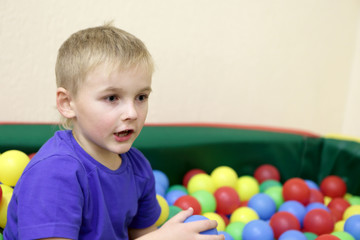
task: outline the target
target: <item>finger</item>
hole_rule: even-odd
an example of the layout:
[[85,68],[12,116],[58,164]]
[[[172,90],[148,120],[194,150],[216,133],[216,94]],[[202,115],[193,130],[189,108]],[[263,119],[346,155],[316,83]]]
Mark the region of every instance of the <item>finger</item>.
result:
[[215,235],[211,235],[201,234],[195,239],[200,240],[225,240],[225,236],[223,234]]
[[184,210],[178,213],[169,220],[169,221],[174,222],[183,222],[189,217],[193,214],[193,208],[188,208],[190,209]]
[[197,232],[202,232],[211,229],[216,228],[218,224],[217,221],[213,220],[198,220],[200,221],[189,222],[185,224],[191,224],[192,229]]

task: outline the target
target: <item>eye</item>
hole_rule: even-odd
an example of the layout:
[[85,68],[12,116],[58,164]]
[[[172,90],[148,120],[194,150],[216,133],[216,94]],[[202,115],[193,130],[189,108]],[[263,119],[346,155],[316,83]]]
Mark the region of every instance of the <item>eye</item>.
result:
[[109,102],[114,102],[118,100],[119,98],[119,97],[115,95],[112,95],[108,96],[104,99]]
[[149,96],[150,95],[144,94],[142,94],[138,96],[137,99],[138,101],[142,102],[147,100]]

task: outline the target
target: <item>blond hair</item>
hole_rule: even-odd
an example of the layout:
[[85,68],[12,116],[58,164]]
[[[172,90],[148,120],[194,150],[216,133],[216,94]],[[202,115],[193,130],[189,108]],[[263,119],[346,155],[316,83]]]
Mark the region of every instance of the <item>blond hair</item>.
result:
[[[62,87],[69,91],[75,97],[79,88],[86,78],[87,75],[97,67],[103,64],[107,64],[114,69],[117,68],[124,70],[141,65],[146,67],[151,75],[154,70],[154,64],[151,55],[142,41],[126,31],[119,29],[110,24],[106,24],[102,26],[81,30],[73,34],[63,43],[58,52],[55,70],[57,87]],[[68,119],[62,116],[60,122],[63,128],[67,129],[71,129],[72,119]]]

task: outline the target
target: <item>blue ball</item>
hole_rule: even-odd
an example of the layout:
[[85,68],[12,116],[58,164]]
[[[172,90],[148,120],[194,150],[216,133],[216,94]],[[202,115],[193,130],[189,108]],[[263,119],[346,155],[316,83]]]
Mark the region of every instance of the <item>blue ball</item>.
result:
[[306,209],[304,205],[297,201],[293,200],[290,200],[285,202],[281,205],[280,206],[278,212],[283,211],[288,212],[292,214],[298,219],[301,226],[302,226],[304,218],[306,214]]
[[162,185],[165,190],[166,191],[169,187],[169,180],[166,174],[163,172],[159,170],[153,170],[153,174],[155,179],[155,183]]
[[178,198],[182,196],[187,195],[188,194],[181,190],[170,190],[172,191],[168,191],[165,195],[165,198],[169,206],[173,205]]
[[155,188],[156,194],[161,195],[163,197],[165,197],[165,193],[166,191],[163,185],[159,184],[160,183],[155,183]]
[[251,197],[248,202],[247,206],[251,208],[256,211],[259,216],[260,219],[265,220],[269,220],[276,211],[276,204],[274,200],[268,195],[264,193],[258,193]]
[[[210,220],[206,217],[201,215],[193,215],[189,217],[184,221],[184,223],[197,221],[202,220]],[[208,235],[218,235],[217,229],[215,228],[211,229],[205,231],[199,233],[201,234]]]
[[277,239],[280,240],[307,240],[307,237],[301,232],[297,230],[288,230],[281,234],[279,238]]
[[313,189],[320,190],[320,189],[318,185],[318,184],[311,180],[307,180],[309,179],[305,180],[305,182],[310,189]]
[[307,213],[312,210],[315,209],[323,209],[329,212],[330,211],[327,206],[326,206],[323,204],[318,202],[314,202],[309,204],[306,206],[306,213]]
[[272,229],[269,224],[262,220],[255,220],[248,222],[244,227],[242,233],[242,240],[252,240],[256,239],[267,240],[273,240],[274,238],[274,234]]
[[219,231],[218,234],[221,235],[221,234],[224,235],[225,239],[226,240],[234,240],[234,238],[227,232],[223,231]]
[[360,215],[352,215],[354,216],[350,216],[345,222],[344,227],[344,231],[352,235],[356,240],[360,239]]

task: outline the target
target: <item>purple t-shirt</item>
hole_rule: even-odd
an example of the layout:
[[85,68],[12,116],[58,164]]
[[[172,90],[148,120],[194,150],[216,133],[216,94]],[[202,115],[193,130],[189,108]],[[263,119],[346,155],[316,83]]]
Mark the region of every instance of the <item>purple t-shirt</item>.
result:
[[158,218],[161,210],[156,198],[154,178],[150,164],[144,156],[135,148],[131,148],[127,153],[121,154],[122,163],[118,170],[111,170],[99,163],[84,151],[73,137],[71,131],[58,131],[38,152],[25,169],[14,190],[13,196],[8,208],[7,224],[4,233],[4,239],[22,239],[20,240],[54,237],[77,239],[105,240],[128,239],[128,228],[145,228],[154,224]]

